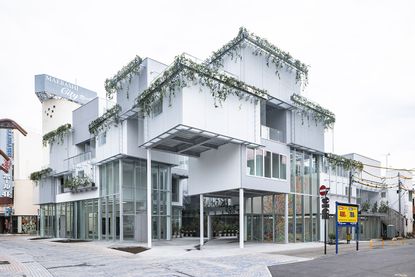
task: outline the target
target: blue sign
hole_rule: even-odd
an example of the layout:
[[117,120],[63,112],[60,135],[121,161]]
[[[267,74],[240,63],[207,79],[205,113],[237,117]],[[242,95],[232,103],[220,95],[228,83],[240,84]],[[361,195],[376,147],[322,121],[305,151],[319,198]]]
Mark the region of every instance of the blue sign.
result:
[[335,224],[336,222],[336,254],[338,254],[338,228],[341,227],[351,227],[349,228],[355,227],[356,235],[356,249],[358,252],[359,242],[359,226],[358,213],[359,205],[355,204],[345,203],[340,203],[336,201]]
[[97,97],[97,93],[77,85],[46,74],[42,74],[40,75],[35,75],[35,92],[42,102],[47,99],[54,96],[61,97],[82,105],[88,102]]

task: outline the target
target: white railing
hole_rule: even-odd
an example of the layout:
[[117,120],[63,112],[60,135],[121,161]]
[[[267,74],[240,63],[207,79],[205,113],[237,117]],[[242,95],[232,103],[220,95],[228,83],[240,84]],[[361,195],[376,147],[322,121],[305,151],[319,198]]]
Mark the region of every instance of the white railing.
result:
[[265,139],[277,141],[281,142],[285,142],[284,136],[284,132],[280,130],[276,129],[263,125],[261,125],[261,137]]
[[70,170],[74,168],[77,164],[90,160],[91,160],[92,156],[92,152],[90,151],[88,152],[81,153],[79,154],[74,156],[67,159],[68,165],[68,169]]

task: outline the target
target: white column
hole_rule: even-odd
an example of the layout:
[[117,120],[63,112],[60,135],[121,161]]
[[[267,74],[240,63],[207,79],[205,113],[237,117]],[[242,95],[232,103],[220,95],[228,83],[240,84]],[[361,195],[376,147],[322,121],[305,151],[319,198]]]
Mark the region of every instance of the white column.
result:
[[273,239],[274,244],[276,241],[276,234],[275,225],[276,221],[275,204],[275,196],[273,193],[272,198],[272,217],[273,215],[272,219],[273,225],[272,227]]
[[204,244],[204,211],[203,198],[203,194],[201,194],[200,197],[200,246],[203,246]]
[[240,188],[239,191],[239,246],[240,248],[244,248],[244,207],[244,192],[243,188]]
[[208,211],[207,218],[207,237],[209,241],[211,238],[211,217]]
[[285,220],[284,227],[284,231],[285,243],[287,244],[289,242],[288,237],[289,236],[288,231],[288,194],[285,194],[285,203],[284,216]]
[[263,243],[264,239],[264,213],[263,215],[264,209],[264,198],[265,197],[261,196],[261,240]]
[[[123,179],[123,168],[122,159],[120,159],[119,162],[119,173],[118,171],[119,177],[119,200],[120,218],[119,224],[120,236],[120,241],[123,241],[123,193],[122,189]],[[114,174],[117,174],[115,171]]]
[[147,148],[147,247],[150,248],[152,247],[152,185],[151,164],[151,150]]

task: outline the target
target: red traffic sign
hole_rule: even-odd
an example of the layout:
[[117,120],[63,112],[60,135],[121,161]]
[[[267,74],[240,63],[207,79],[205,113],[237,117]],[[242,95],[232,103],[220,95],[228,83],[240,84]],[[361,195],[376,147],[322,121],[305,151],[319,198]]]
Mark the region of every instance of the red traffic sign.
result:
[[321,185],[320,188],[320,194],[321,196],[325,196],[327,193],[329,189],[329,187],[328,189],[325,185]]

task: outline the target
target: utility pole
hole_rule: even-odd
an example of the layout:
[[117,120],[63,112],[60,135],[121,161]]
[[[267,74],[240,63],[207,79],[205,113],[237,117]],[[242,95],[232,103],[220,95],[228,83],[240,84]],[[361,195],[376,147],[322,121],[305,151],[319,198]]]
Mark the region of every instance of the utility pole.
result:
[[402,223],[401,216],[402,218],[401,209],[401,187],[400,172],[398,172],[398,195],[399,211],[399,230],[401,237],[402,235],[402,230],[401,225],[402,227]]
[[[348,197],[348,201],[349,205],[351,203],[352,185],[353,179],[352,168],[350,168],[349,173],[349,180]],[[347,240],[347,244],[350,244],[351,236],[351,227],[347,227],[347,232],[346,236]]]

